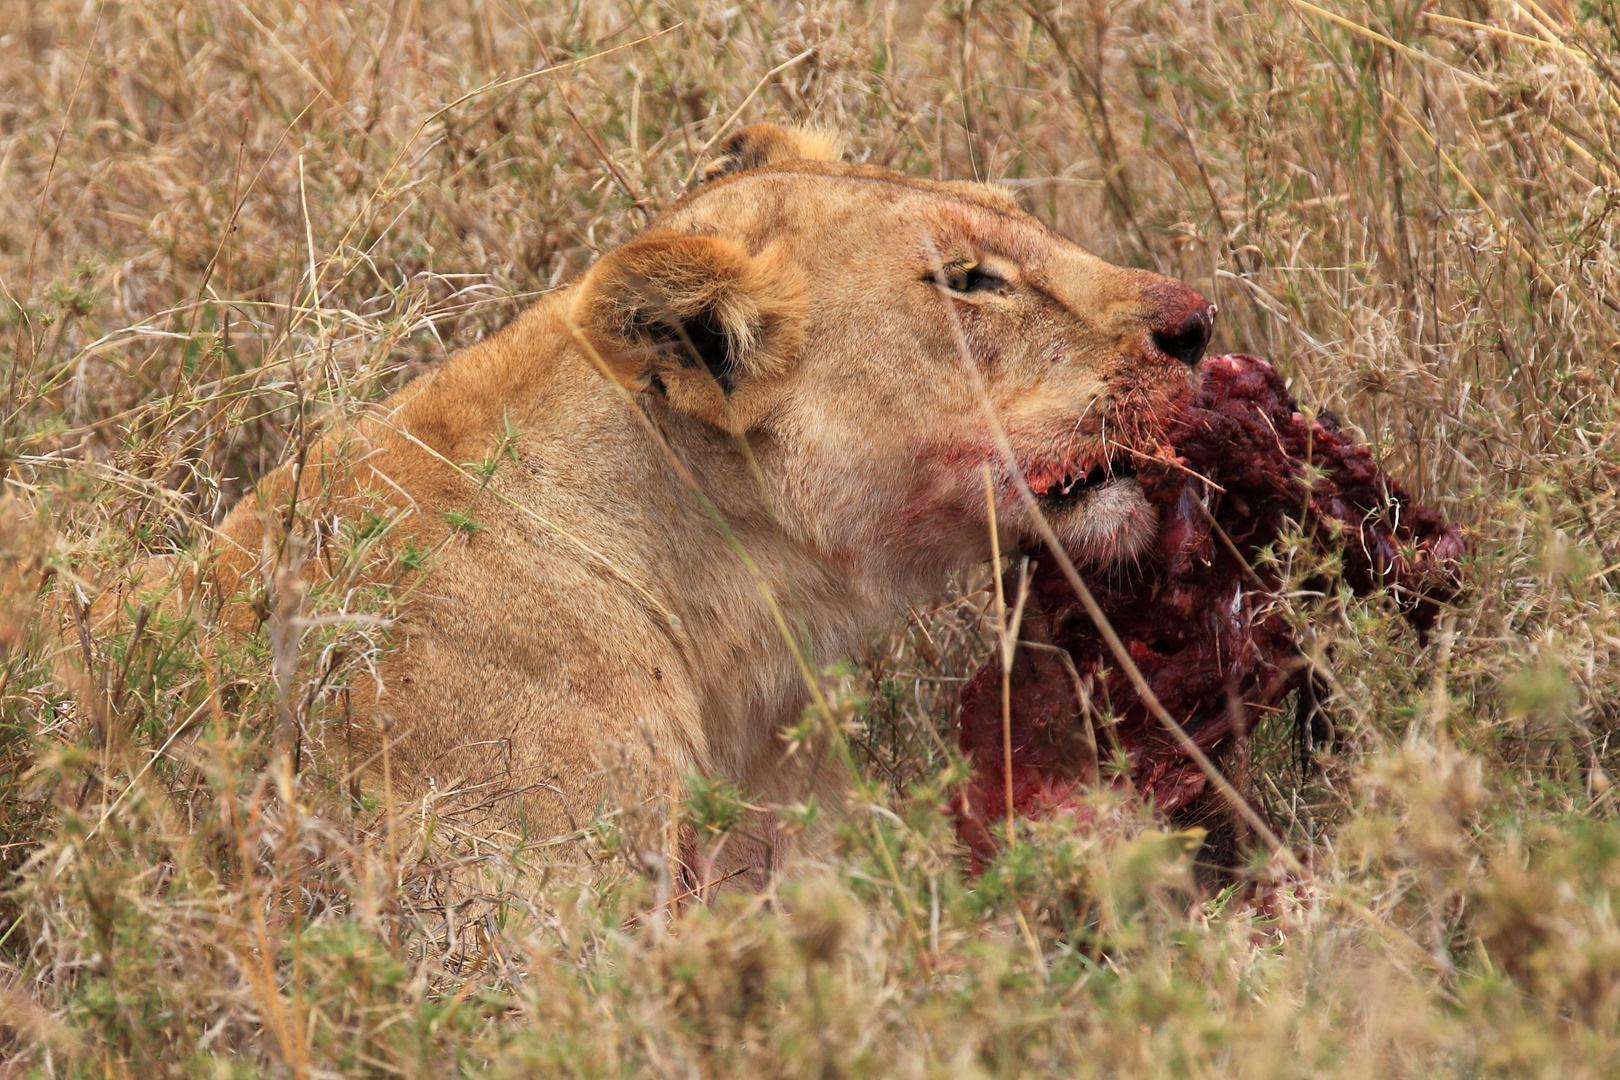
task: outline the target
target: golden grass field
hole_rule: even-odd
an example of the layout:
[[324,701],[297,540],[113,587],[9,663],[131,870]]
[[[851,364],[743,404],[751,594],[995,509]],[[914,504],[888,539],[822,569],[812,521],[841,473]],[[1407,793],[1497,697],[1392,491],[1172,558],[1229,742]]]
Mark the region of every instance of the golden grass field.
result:
[[[0,446],[6,481],[0,535],[0,1076],[1598,1077],[1620,1074],[1620,829],[1615,808],[1620,696],[1620,10],[1613,0],[1308,0],[592,1],[0,0]],[[924,175],[1008,182],[1038,215],[1109,260],[1179,275],[1221,305],[1216,347],[1272,357],[1302,399],[1340,412],[1396,477],[1468,530],[1467,591],[1425,644],[1381,600],[1292,590],[1283,603],[1331,678],[1337,744],[1302,770],[1282,719],[1256,732],[1257,794],[1311,868],[1262,913],[1225,895],[1191,899],[1185,845],[1119,805],[1105,834],[1034,825],[978,880],[969,876],[940,803],[961,770],[946,752],[955,687],[987,655],[985,577],[826,677],[863,771],[855,805],[821,863],[754,895],[718,891],[665,918],[611,807],[599,817],[584,861],[525,837],[470,864],[453,812],[437,820],[348,787],[314,752],[293,787],[273,753],[277,720],[290,715],[315,745],[342,720],[343,687],[388,643],[383,623],[334,622],[246,642],[158,610],[136,630],[90,633],[83,607],[143,553],[199,553],[225,509],[328,419],[383,395],[567,280],[674,198],[727,129],[757,119],[818,122],[845,133],[851,156]],[[724,827],[731,795],[713,790],[686,810],[698,826]],[[478,883],[465,903],[442,884],[451,863]],[[361,598],[386,620],[390,594]]]

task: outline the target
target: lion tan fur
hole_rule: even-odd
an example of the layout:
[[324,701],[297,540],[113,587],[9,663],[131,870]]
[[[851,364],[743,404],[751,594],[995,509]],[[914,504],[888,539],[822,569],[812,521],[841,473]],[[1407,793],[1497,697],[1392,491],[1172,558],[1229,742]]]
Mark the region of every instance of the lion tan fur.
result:
[[[1187,358],[1165,352],[1188,325],[1208,333],[1209,304],[1182,284],[1102,262],[1023,212],[1002,189],[926,180],[833,160],[835,139],[764,125],[735,134],[703,183],[583,276],[322,441],[301,465],[280,468],[228,517],[208,585],[222,596],[249,593],[277,552],[294,501],[311,520],[388,521],[374,564],[406,542],[438,553],[411,588],[374,684],[353,690],[355,758],[376,778],[386,736],[393,793],[401,799],[488,786],[522,793],[506,804],[531,835],[562,834],[587,823],[609,797],[602,747],[616,747],[648,797],[677,799],[684,773],[725,775],[758,802],[801,800],[830,774],[784,762],[779,730],[798,719],[808,691],[772,602],[810,665],[829,663],[884,627],[911,600],[941,595],[954,574],[990,556],[984,470],[991,473],[1004,551],[1035,537],[1026,491],[1041,497],[1054,526],[1079,553],[1101,563],[1134,555],[1151,537],[1153,517],[1133,480],[1078,481],[1124,461],[1118,448],[1147,432],[1187,388]],[[467,467],[503,448],[502,462],[484,492]],[[253,611],[241,602],[227,616],[252,627]],[[316,552],[305,550],[306,574],[326,573]]]

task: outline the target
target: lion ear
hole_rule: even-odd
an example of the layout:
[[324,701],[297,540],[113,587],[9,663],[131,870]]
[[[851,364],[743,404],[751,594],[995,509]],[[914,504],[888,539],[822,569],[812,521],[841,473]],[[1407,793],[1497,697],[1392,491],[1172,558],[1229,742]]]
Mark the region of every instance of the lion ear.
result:
[[705,183],[729,174],[794,160],[819,161],[837,161],[842,153],[841,139],[832,132],[815,128],[785,128],[771,123],[761,123],[742,128],[727,138],[721,145],[719,157],[704,169],[700,182]]
[[746,430],[765,412],[764,386],[787,370],[803,342],[806,303],[803,279],[776,247],[754,255],[731,239],[655,231],[607,254],[588,272],[571,304],[570,315],[586,346],[629,389],[665,394],[671,405],[703,421],[732,430]]

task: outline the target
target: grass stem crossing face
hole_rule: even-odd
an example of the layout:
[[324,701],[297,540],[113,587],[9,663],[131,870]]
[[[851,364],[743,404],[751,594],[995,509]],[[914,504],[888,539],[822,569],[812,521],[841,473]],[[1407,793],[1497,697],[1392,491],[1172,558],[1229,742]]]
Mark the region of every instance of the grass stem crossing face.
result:
[[[1159,450],[1164,424],[1189,391],[1189,368],[1203,353],[1213,328],[1214,304],[1169,277],[1108,265],[1027,214],[1005,190],[977,183],[925,181],[874,167],[756,151],[791,144],[794,133],[751,129],[737,135],[737,153],[754,167],[721,173],[654,223],[654,231],[594,272],[576,309],[582,325],[602,327],[603,354],[621,358],[623,377],[679,413],[750,436],[774,509],[795,536],[829,553],[876,552],[879,560],[935,579],[987,554],[981,469],[991,466],[1000,517],[1015,543],[1035,538],[1029,495],[1076,551],[1103,563],[1133,556],[1152,538],[1153,518],[1132,475],[1134,456]],[[657,352],[658,341],[614,329],[634,322],[611,314],[640,304],[657,309],[657,319],[697,326],[709,341],[718,325],[729,342],[725,380],[712,378],[712,365]],[[701,295],[689,282],[720,279],[772,281],[757,297]],[[612,298],[617,257],[645,284],[639,301]]]

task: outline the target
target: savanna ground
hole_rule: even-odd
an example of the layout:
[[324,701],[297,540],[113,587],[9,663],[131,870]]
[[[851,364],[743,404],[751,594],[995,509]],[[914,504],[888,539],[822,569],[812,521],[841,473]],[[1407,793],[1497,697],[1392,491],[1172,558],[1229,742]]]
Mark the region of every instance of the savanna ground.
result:
[[[1620,774],[1620,394],[1620,12],[1611,1],[999,0],[942,4],[461,0],[292,5],[273,0],[0,1],[0,449],[5,465],[0,660],[0,1075],[1599,1076],[1620,1073],[1620,835],[1612,777]],[[1467,592],[1423,643],[1381,601],[1297,588],[1281,600],[1331,677],[1337,741],[1304,768],[1282,717],[1256,733],[1257,795],[1309,866],[1265,910],[1189,892],[1187,843],[1114,804],[1096,835],[1032,825],[980,879],[969,877],[940,805],[961,771],[946,750],[954,689],[990,649],[986,574],[827,681],[863,776],[824,863],[755,895],[696,897],[666,918],[658,882],[634,860],[634,821],[604,806],[583,861],[530,836],[470,854],[452,806],[437,818],[351,785],[320,748],[344,722],[345,688],[386,645],[392,593],[310,594],[247,642],[160,605],[109,634],[86,625],[85,604],[143,553],[198,552],[226,508],[329,418],[398,386],[574,275],[673,198],[728,126],[756,119],[815,121],[846,132],[852,156],[926,175],[1006,181],[1035,212],[1106,258],[1182,276],[1221,304],[1217,347],[1273,357],[1302,399],[1339,411],[1406,485],[1468,529]],[[707,789],[685,813],[715,843],[736,814],[732,793]],[[288,731],[302,749],[296,782],[284,765]],[[449,869],[475,884],[445,904]]]

